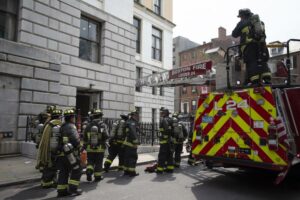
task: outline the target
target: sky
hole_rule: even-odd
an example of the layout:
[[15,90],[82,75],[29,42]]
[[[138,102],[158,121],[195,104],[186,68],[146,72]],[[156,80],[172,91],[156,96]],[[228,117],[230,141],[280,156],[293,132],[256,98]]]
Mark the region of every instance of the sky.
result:
[[182,36],[200,44],[204,42],[208,42],[213,38],[218,37],[218,28],[221,26],[227,30],[227,35],[230,35],[239,20],[238,16],[238,10],[242,8],[249,8],[254,14],[259,14],[260,18],[265,24],[267,38],[267,42],[278,41],[284,42],[291,38],[300,39],[300,0],[173,0],[173,22],[177,25],[173,30],[173,37]]

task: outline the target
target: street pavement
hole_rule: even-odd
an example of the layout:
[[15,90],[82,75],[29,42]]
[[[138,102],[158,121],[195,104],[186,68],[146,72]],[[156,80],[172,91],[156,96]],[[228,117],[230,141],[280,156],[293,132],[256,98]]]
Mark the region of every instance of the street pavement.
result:
[[[35,169],[36,164],[36,160],[19,155],[19,156],[0,157],[0,188],[6,186],[20,184],[26,182],[30,182],[40,180],[41,174],[38,170]],[[153,152],[149,151],[148,153],[138,153],[138,159],[137,163],[138,165],[150,163],[156,161],[158,156],[158,152]],[[112,167],[116,167],[118,164],[118,157],[112,162]],[[188,155],[184,148],[182,155],[184,157]],[[142,147],[138,147],[144,151],[151,148]]]
[[[260,171],[242,171],[235,168],[218,168],[211,170],[206,169],[203,165],[197,166],[190,166],[186,165],[187,159],[183,159],[181,169],[176,169],[173,174],[167,174],[157,175],[154,173],[145,173],[144,170],[147,165],[141,165],[137,167],[137,171],[141,174],[139,176],[132,178],[122,176],[122,172],[114,171],[105,174],[104,180],[98,183],[91,182],[87,182],[85,174],[82,176],[80,186],[84,191],[81,196],[63,198],[66,199],[87,199],[91,200],[95,199],[116,200],[153,200],[158,199],[175,200],[180,199],[192,200],[196,199],[207,200],[266,200],[270,199],[275,200],[280,199],[295,200],[300,198],[300,193],[299,176],[289,176],[282,185],[274,186],[272,183],[274,176],[268,173]],[[56,199],[56,189],[41,189],[37,182],[33,182],[1,188],[0,189],[0,199],[9,200],[16,200],[20,199],[24,200],[35,199]]]

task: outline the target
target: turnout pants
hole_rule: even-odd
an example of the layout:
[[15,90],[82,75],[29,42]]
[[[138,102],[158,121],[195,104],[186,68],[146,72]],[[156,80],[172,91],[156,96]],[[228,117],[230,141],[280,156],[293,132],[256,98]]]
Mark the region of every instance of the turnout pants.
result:
[[70,162],[69,161],[66,156],[59,156],[57,159],[57,166],[59,171],[57,188],[57,192],[62,194],[68,192],[68,190],[71,191],[76,191],[79,185],[80,179],[82,172],[82,170],[80,166],[80,161],[78,157],[78,163],[76,166],[76,167],[71,166]]
[[119,159],[119,167],[118,165],[119,170],[123,170],[124,168],[124,146],[123,148],[122,143],[115,143],[111,145],[108,150],[109,154],[106,159],[105,163],[104,164],[106,170],[108,170],[110,167],[114,159],[115,159],[117,155]]
[[97,180],[101,179],[101,178],[103,174],[103,170],[102,166],[103,164],[104,152],[87,152],[87,164],[86,175],[88,176],[92,176],[94,174],[95,179]]
[[43,188],[47,188],[52,187],[55,183],[56,185],[57,179],[56,181],[57,176],[56,159],[55,155],[51,155],[51,158],[52,166],[47,166],[43,169],[42,174],[41,181],[41,185]]
[[138,157],[137,151],[137,147],[124,146],[124,171],[129,174],[135,174],[136,172],[136,165]]
[[181,166],[180,165],[181,159],[181,155],[183,148],[183,143],[176,143],[175,146],[175,151],[174,155],[175,153],[174,159],[176,168],[177,167]]
[[267,63],[268,58],[267,54],[265,58],[261,56],[262,52],[266,50],[257,43],[251,43],[246,46],[246,47],[243,53],[243,58],[246,65],[246,82],[258,83],[263,79],[270,79],[271,73],[270,75],[270,70]]
[[173,151],[169,143],[164,143],[166,144],[160,144],[160,146],[158,158],[158,162],[157,171],[162,172],[163,172],[165,168],[170,171],[172,171],[174,169],[173,160]]

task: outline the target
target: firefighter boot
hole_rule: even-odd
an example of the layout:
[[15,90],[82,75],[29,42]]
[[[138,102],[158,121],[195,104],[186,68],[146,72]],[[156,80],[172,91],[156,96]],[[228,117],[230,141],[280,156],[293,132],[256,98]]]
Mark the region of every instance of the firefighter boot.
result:
[[106,162],[104,164],[104,170],[106,173],[109,172],[110,164]]
[[69,192],[71,195],[75,195],[76,196],[81,195],[83,191],[81,190],[83,189],[77,189],[79,188],[75,189],[70,189]]

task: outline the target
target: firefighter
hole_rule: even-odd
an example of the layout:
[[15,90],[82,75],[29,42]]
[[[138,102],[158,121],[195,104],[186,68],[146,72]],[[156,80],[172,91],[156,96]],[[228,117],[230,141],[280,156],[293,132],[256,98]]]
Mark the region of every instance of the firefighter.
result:
[[244,61],[246,65],[246,74],[245,85],[257,85],[262,83],[269,84],[271,83],[271,73],[269,68],[267,62],[269,58],[269,53],[265,43],[266,35],[265,37],[264,27],[263,23],[259,21],[260,25],[256,27],[261,27],[263,35],[258,38],[254,36],[253,32],[256,28],[253,28],[253,13],[248,9],[240,9],[239,12],[238,17],[240,17],[240,21],[232,32],[232,36],[236,38],[240,36],[240,44],[243,44],[240,48],[240,52]]
[[109,146],[110,144],[109,151],[108,149],[109,154],[104,164],[104,169],[107,173],[108,172],[111,165],[114,159],[115,159],[117,155],[119,160],[118,170],[120,171],[124,170],[124,146],[123,144],[125,140],[126,132],[125,127],[126,129],[126,122],[128,119],[128,115],[122,114],[120,115],[121,119],[117,121],[113,124],[112,133],[112,135],[109,140]]
[[55,107],[55,109],[51,111],[51,120],[46,123],[44,127],[42,135],[37,154],[38,155],[36,168],[41,170],[42,172],[41,185],[43,188],[48,188],[55,187],[56,185],[56,177],[57,173],[56,162],[58,142],[58,135],[60,127],[62,123],[60,118],[62,114],[62,110],[56,109]]
[[188,135],[187,129],[186,128],[183,123],[179,121],[179,117],[178,113],[173,113],[172,118],[172,129],[174,137],[174,158],[175,163],[174,164],[175,167],[178,168],[180,167],[181,158],[181,154],[183,149],[183,144]]
[[103,121],[102,119],[103,115],[103,112],[99,109],[96,109],[92,110],[91,115],[93,116],[93,120],[88,124],[84,132],[83,139],[83,143],[84,141],[83,147],[87,152],[87,170],[86,168],[87,181],[92,181],[92,176],[94,173],[94,182],[98,182],[103,179],[103,168],[102,168],[105,149],[106,149],[106,141],[108,137],[107,126]]
[[78,188],[82,171],[80,164],[80,158],[79,154],[80,146],[80,139],[75,124],[75,111],[72,109],[68,109],[64,111],[64,117],[65,121],[62,125],[60,129],[59,144],[58,148],[60,152],[59,156],[57,158],[57,167],[59,171],[57,188],[58,196],[59,197],[71,195],[80,195],[82,192],[82,190]]
[[162,107],[160,111],[161,118],[160,116],[159,132],[160,146],[158,158],[158,163],[156,171],[157,174],[161,174],[165,171],[171,173],[172,173],[174,169],[173,160],[174,144],[172,132],[172,121],[170,117],[169,116],[169,110]]
[[46,111],[41,112],[37,117],[37,118],[34,122],[34,126],[35,128],[31,137],[32,137],[32,139],[36,144],[36,148],[38,149],[40,141],[41,141],[43,131],[45,123],[46,123],[50,120],[51,114],[51,113],[54,109],[54,107],[52,106],[47,106],[47,107]]
[[123,141],[124,149],[124,175],[128,175],[131,177],[137,176],[140,174],[136,172],[136,165],[138,157],[137,151],[138,145],[139,145],[137,132],[139,131],[139,124],[138,126],[139,118],[139,114],[136,110],[129,112],[129,118],[126,122],[126,135],[124,143]]

